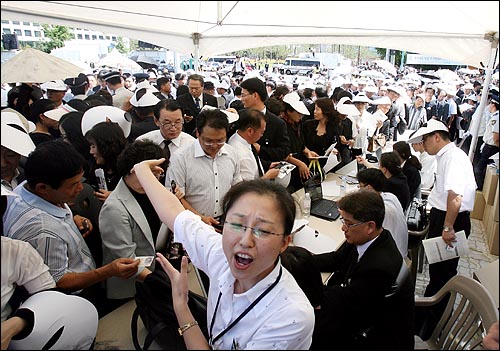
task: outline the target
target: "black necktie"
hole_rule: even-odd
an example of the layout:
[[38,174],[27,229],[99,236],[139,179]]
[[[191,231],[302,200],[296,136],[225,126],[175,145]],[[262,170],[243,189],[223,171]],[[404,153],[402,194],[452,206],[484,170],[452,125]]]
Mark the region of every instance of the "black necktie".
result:
[[166,140],[166,139],[161,142],[160,146],[163,148],[164,154],[167,160],[169,160],[170,156],[170,150],[168,146],[171,142],[172,144],[172,140]]
[[251,148],[252,152],[256,160],[257,164],[258,172],[260,177],[263,176],[263,171],[259,156],[258,155],[257,151],[253,144],[252,143]]
[[200,110],[200,99],[199,97],[195,99],[195,105],[198,111]]

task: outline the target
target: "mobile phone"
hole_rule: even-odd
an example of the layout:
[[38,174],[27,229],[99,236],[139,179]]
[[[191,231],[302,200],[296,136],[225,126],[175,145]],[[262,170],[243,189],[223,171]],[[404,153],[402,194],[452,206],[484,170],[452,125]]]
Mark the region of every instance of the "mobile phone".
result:
[[171,183],[171,189],[172,193],[175,193],[176,187],[177,186],[175,180],[172,180]]
[[188,116],[193,116],[193,115],[190,109],[188,108],[182,108],[183,115]]

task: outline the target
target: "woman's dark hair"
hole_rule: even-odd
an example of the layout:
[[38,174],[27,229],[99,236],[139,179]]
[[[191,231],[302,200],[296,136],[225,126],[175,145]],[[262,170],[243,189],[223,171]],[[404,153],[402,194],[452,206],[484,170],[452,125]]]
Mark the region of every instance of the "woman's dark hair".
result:
[[100,96],[104,97],[105,101],[106,101],[106,105],[111,106],[113,106],[113,98],[111,94],[105,89],[100,89],[92,95],[90,96]]
[[382,154],[380,158],[379,163],[381,167],[385,167],[391,174],[393,176],[400,174],[402,171],[402,169],[400,165],[401,163],[398,155],[394,152],[386,152]]
[[278,86],[277,86],[273,93],[271,97],[274,97],[278,99],[278,100],[282,100],[285,95],[289,93],[290,93],[290,91],[286,85],[280,85]]
[[316,99],[315,104],[318,108],[320,108],[323,114],[327,119],[327,121],[333,123],[334,125],[339,123],[339,115],[336,111],[333,104],[332,100],[326,97],[322,97],[324,98],[320,98]]
[[357,191],[349,193],[340,199],[337,203],[339,209],[352,215],[354,219],[362,222],[375,221],[377,229],[378,228],[382,227],[385,215],[385,207],[383,199],[379,193],[369,189],[361,189]]
[[313,307],[320,306],[323,295],[323,285],[321,273],[315,266],[312,258],[313,254],[305,248],[297,246],[288,246],[286,250],[280,254],[282,264],[292,275],[301,289],[302,289]]
[[72,99],[66,104],[78,111],[83,112],[87,111],[90,107],[90,106],[87,101],[79,99]]
[[117,123],[107,121],[98,123],[85,134],[85,138],[91,143],[95,144],[100,155],[105,159],[105,163],[102,167],[106,170],[111,170],[114,174],[116,171],[116,164],[118,155],[123,151],[128,142],[124,135],[123,131]]
[[74,177],[83,171],[84,159],[73,146],[60,140],[53,140],[39,144],[33,152],[31,152],[24,167],[26,179],[30,187],[35,188],[36,184],[41,183],[47,184],[54,189],[58,189],[62,184],[66,180]]
[[48,99],[40,99],[33,102],[30,108],[30,116],[29,120],[35,123],[41,122],[40,121],[40,115],[46,112],[51,110],[56,109],[56,107],[55,103]]
[[284,230],[285,236],[289,235],[292,231],[294,223],[296,210],[295,202],[291,195],[286,188],[281,185],[271,181],[263,179],[256,179],[254,180],[242,181],[231,187],[224,197],[222,204],[224,218],[236,201],[244,195],[248,193],[255,193],[259,195],[268,196],[274,199],[277,205],[278,210],[283,218]]
[[62,116],[59,122],[59,127],[64,129],[66,140],[87,160],[89,160],[91,156],[89,152],[90,148],[90,145],[87,139],[83,136],[81,128],[81,123],[83,115],[83,112],[74,111],[76,112],[69,112]]
[[107,105],[107,103],[106,98],[102,95],[93,94],[89,96],[84,100],[89,104],[90,107],[89,108],[97,106],[103,106]]
[[397,141],[393,146],[393,150],[405,161],[410,165],[414,166],[419,172],[422,168],[421,164],[417,157],[411,153],[410,145],[404,141]]
[[[117,174],[122,177],[130,173],[130,171],[134,166],[136,164],[145,160],[154,159],[159,159],[165,156],[161,147],[153,142],[148,140],[140,141],[142,140],[137,140],[125,147],[118,157],[116,166],[117,168]],[[166,171],[167,166],[169,161],[167,160],[160,166]]]
[[385,177],[380,169],[374,168],[367,168],[360,170],[357,174],[357,178],[359,182],[371,186],[375,191],[379,192],[383,191],[383,188],[386,181],[386,177]]

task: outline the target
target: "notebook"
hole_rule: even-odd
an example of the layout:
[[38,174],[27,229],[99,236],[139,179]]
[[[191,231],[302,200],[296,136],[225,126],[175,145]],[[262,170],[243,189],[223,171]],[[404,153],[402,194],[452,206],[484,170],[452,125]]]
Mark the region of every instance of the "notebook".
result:
[[324,199],[323,196],[321,184],[321,181],[319,177],[314,177],[304,182],[304,190],[310,194],[311,200],[311,207],[310,214],[317,217],[328,220],[332,221],[337,219],[340,215],[336,202],[332,200]]

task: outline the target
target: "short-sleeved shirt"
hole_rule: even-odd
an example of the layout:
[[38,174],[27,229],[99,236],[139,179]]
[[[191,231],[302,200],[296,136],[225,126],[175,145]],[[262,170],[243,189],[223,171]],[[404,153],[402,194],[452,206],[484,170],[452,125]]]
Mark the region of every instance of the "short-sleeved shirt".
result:
[[94,260],[87,245],[73,220],[73,214],[66,203],[64,207],[59,207],[34,194],[25,188],[26,180],[12,191],[19,196],[9,198],[8,205],[4,218],[4,235],[11,238],[29,242],[38,252],[42,257],[56,283],[65,273],[78,273],[91,271],[96,268]]
[[458,148],[454,143],[450,142],[445,146],[436,154],[437,166],[435,183],[428,198],[428,205],[442,211],[447,211],[447,197],[450,190],[457,194],[462,196],[462,202],[459,212],[472,211],[475,198],[476,184],[471,161],[465,152]]
[[251,304],[268,286],[275,282],[282,268],[282,275],[277,284],[251,311],[213,345],[214,349],[231,349],[235,346],[239,349],[309,349],[311,344],[315,318],[313,308],[305,294],[288,271],[282,267],[280,261],[270,273],[245,293],[239,294],[234,294],[234,287],[235,279],[232,274],[222,247],[222,236],[214,231],[211,227],[201,221],[200,217],[189,211],[184,211],[177,216],[174,225],[175,239],[182,243],[194,265],[206,273],[210,279],[207,308],[207,318],[209,329],[213,317],[218,297],[222,293],[213,328],[213,336],[217,336]]
[[199,139],[192,143],[192,144],[178,150],[172,156],[170,164],[167,171],[166,184],[170,184],[171,180],[175,180],[180,189],[185,195],[186,201],[198,212],[202,215],[216,217],[222,215],[222,199],[231,186],[241,181],[240,168],[237,154],[233,147],[227,144],[222,147],[214,158],[206,155],[201,146]]
[[56,284],[42,258],[31,245],[23,241],[17,240],[2,236],[1,239],[1,262],[2,266],[1,273],[1,322],[5,321],[12,313],[9,301],[14,293],[16,286],[23,286],[30,294],[49,289],[54,288]]

